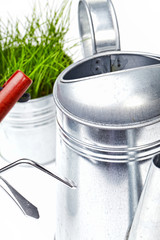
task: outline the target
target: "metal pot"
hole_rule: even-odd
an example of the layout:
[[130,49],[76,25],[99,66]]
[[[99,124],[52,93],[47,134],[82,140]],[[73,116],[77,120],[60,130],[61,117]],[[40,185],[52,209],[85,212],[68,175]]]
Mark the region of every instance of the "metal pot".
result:
[[19,102],[15,105],[1,124],[0,137],[1,145],[0,149],[1,155],[6,161],[12,162],[16,160],[24,157],[32,159],[41,164],[45,164],[51,162],[55,160],[55,147],[56,143],[55,134],[55,105],[53,99],[53,95],[51,94],[47,96],[29,100],[28,102]]

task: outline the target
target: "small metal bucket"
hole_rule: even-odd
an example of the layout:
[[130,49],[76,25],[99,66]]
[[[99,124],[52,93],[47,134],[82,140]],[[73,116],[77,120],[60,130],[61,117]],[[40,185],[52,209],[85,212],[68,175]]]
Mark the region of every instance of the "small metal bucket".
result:
[[[160,140],[159,136],[160,128],[160,113],[159,109],[160,99],[160,57],[142,53],[129,53],[118,51],[106,52],[102,52],[84,59],[77,63],[73,64],[60,74],[54,86],[54,97],[57,108],[56,112],[57,116],[57,150],[56,161],[57,171],[66,176],[74,180],[77,184],[77,188],[74,192],[59,185],[57,189],[57,217],[56,240],[86,240],[90,239],[97,240],[124,240],[134,215],[146,176],[151,158],[160,151]],[[110,13],[113,13],[112,4],[108,8],[104,8],[105,3],[109,4],[110,1],[84,1],[80,1],[79,10],[85,8],[86,13],[79,15],[90,18],[83,23],[91,23],[92,34],[94,32],[93,16],[96,20],[96,9],[100,10],[109,9]],[[89,45],[84,45],[84,52],[89,55],[87,50]],[[80,32],[85,26],[81,21],[80,26]]]
[[55,138],[56,134],[55,123],[55,105],[53,100],[53,96],[51,93],[50,95],[43,97],[31,100],[27,102],[21,103],[16,103],[16,104],[6,117],[1,124],[0,143],[1,141],[0,152],[2,157],[7,161],[12,162],[18,159],[22,158],[26,158],[33,159],[37,162],[41,164],[45,164],[55,160]]

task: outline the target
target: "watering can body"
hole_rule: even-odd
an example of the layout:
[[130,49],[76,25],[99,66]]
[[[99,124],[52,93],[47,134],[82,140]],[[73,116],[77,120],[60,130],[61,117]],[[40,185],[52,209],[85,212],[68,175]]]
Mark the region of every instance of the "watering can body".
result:
[[141,193],[147,174],[151,159],[160,149],[159,133],[160,129],[160,113],[159,108],[160,100],[160,58],[151,54],[120,51],[120,46],[118,25],[113,5],[110,0],[95,1],[89,0],[80,0],[78,10],[79,26],[85,58],[69,67],[60,74],[54,86],[54,97],[56,105],[57,123],[56,154],[56,166],[59,173],[74,180],[78,184],[75,192],[61,185],[57,186],[57,215],[56,240],[118,240],[126,239]]
[[[54,87],[54,96],[57,108],[57,149],[56,164],[58,172],[72,179],[77,183],[77,188],[75,192],[62,186],[58,186],[57,191],[57,217],[56,240],[68,240],[95,239],[124,240],[134,215],[146,176],[151,159],[160,149],[159,131],[160,129],[159,114],[160,78],[160,62],[158,57],[150,55],[143,54],[116,52],[108,52],[104,53],[100,53],[82,60],[72,65],[62,72],[58,78]],[[97,73],[97,63],[99,67]]]

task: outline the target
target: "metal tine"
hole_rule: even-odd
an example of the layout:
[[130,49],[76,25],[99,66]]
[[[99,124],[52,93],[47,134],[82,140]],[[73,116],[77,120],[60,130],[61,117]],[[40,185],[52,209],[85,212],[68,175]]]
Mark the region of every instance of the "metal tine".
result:
[[54,178],[63,183],[69,187],[71,188],[75,188],[77,187],[75,183],[72,181],[66,178],[61,177],[56,174],[51,172],[34,161],[29,159],[23,158],[24,159],[20,159],[0,169],[0,173],[5,172],[3,171],[9,170],[9,169],[21,164],[26,164],[31,165],[36,168],[40,170]]
[[150,239],[159,240],[160,238],[160,183],[160,153],[153,158],[150,167],[146,180],[140,199],[135,215],[133,221],[132,225],[127,238],[129,240],[152,240]]
[[3,178],[0,175],[0,188],[1,186],[4,191],[5,189],[5,191],[14,201],[25,215],[38,219],[39,217],[39,213],[37,207],[36,207],[26,199],[15,189]]

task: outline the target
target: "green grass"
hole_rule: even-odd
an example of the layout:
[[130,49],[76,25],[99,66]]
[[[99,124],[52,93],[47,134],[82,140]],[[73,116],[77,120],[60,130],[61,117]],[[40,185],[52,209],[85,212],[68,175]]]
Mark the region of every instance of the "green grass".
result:
[[64,1],[63,5],[57,10],[53,12],[47,3],[45,11],[45,18],[40,11],[38,14],[35,7],[32,13],[31,18],[25,17],[25,23],[22,24],[18,18],[13,24],[11,19],[8,19],[6,26],[0,19],[0,86],[2,86],[7,79],[18,69],[22,71],[34,81],[28,91],[31,95],[31,99],[47,95],[52,93],[54,83],[57,77],[66,67],[72,63],[71,58],[67,55],[67,51],[64,47],[64,39],[69,27],[69,12],[70,6],[66,6],[66,1]]

